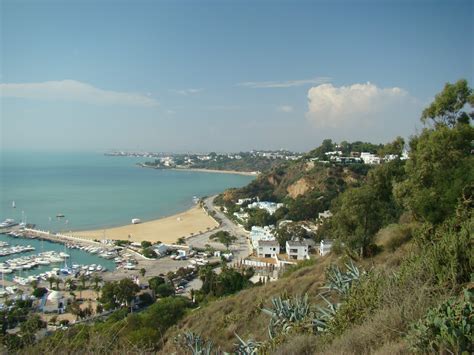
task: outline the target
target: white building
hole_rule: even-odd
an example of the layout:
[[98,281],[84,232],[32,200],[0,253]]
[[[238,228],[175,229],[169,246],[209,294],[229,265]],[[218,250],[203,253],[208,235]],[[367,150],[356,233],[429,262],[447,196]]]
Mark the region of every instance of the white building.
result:
[[249,202],[253,200],[252,198],[245,198],[241,199],[238,199],[237,203],[235,204],[237,205],[241,205],[246,202]]
[[332,247],[333,242],[330,240],[321,240],[319,250],[319,254],[320,256],[324,256],[330,252]]
[[331,210],[327,210],[321,213],[318,213],[318,219],[320,219],[320,220],[332,217],[334,215],[329,211]]
[[163,244],[154,245],[153,248],[156,253],[160,256],[165,256],[167,253],[169,249],[169,247],[165,244],[161,243]]
[[249,217],[249,214],[246,212],[234,212],[233,215],[238,219],[244,222],[248,222],[247,221]]
[[248,205],[248,208],[255,209],[255,208],[262,209],[266,210],[270,215],[273,215],[276,211],[279,208],[284,206],[284,204],[264,201],[260,201],[258,202],[254,202]]
[[361,152],[360,158],[364,161],[365,164],[370,164],[368,165],[376,164],[380,164],[381,160],[379,157],[374,154],[367,152]]
[[304,242],[298,241],[287,241],[286,244],[286,252],[288,256],[289,259],[298,260],[310,259],[309,258],[309,247],[307,243],[303,241]]
[[258,257],[271,258],[275,258],[280,252],[280,248],[279,243],[275,240],[260,240],[258,243],[257,253]]
[[253,226],[250,232],[250,237],[253,249],[257,249],[258,247],[258,242],[262,240],[275,240],[275,237],[273,233],[274,229],[274,226],[267,226],[263,227]]

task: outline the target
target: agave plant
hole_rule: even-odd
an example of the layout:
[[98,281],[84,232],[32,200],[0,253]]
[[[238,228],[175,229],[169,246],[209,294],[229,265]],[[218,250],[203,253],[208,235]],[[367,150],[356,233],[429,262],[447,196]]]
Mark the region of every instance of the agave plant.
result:
[[271,316],[269,327],[269,335],[272,340],[278,333],[287,333],[297,325],[298,325],[309,319],[312,315],[311,308],[308,302],[307,293],[304,297],[298,296],[292,298],[282,299],[282,297],[274,297],[272,300],[273,309],[262,309],[263,312]]
[[193,355],[210,355],[212,354],[214,343],[210,340],[205,340],[199,335],[192,332],[185,332],[177,337],[175,340],[176,343],[183,345],[190,350]]
[[325,301],[326,305],[325,307],[317,306],[316,316],[313,320],[313,327],[316,331],[320,332],[324,332],[327,328],[327,324],[335,315],[340,304],[333,304],[322,295],[319,296]]
[[360,270],[351,260],[349,264],[345,263],[346,271],[342,272],[337,265],[332,265],[327,269],[326,276],[327,283],[323,288],[325,289],[334,290],[342,296],[347,296],[353,283],[359,280],[365,273],[360,271]]
[[258,351],[262,344],[251,339],[245,341],[236,333],[234,333],[238,340],[239,340],[239,344],[236,344],[236,347],[235,354],[244,355],[254,355],[258,354]]

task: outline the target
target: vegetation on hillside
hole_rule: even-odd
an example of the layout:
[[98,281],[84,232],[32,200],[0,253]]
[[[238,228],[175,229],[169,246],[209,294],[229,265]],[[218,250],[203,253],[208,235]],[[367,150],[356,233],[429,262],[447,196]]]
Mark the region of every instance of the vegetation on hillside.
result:
[[[474,228],[474,160],[473,153],[474,129],[471,124],[474,114],[467,110],[474,107],[474,95],[465,80],[453,84],[448,84],[424,112],[421,119],[427,124],[420,134],[410,139],[410,157],[409,161],[394,160],[364,171],[360,167],[320,164],[305,160],[280,165],[242,189],[229,191],[220,196],[220,202],[230,210],[238,198],[253,197],[286,202],[286,210],[278,211],[271,217],[279,220],[294,216],[294,220],[315,220],[318,213],[329,207],[334,215],[323,223],[318,232],[319,236],[334,239],[335,245],[330,255],[311,260],[291,269],[278,281],[250,288],[248,280],[252,275],[224,267],[219,275],[210,268],[202,268],[199,273],[204,285],[196,297],[199,309],[180,297],[162,298],[141,314],[118,313],[106,321],[89,326],[76,326],[65,332],[57,332],[27,351],[31,352],[49,352],[60,347],[62,351],[133,352],[159,351],[163,353],[194,354],[200,353],[217,354],[228,352],[243,354],[267,353],[278,354],[349,354],[455,353],[474,353],[474,319],[472,311],[474,257],[472,232]],[[359,149],[393,152],[402,148],[398,139],[386,146],[363,146]],[[310,154],[315,156],[332,147],[326,142]],[[278,235],[280,243],[292,233],[303,233],[293,229]],[[157,279],[157,287],[164,283]]]

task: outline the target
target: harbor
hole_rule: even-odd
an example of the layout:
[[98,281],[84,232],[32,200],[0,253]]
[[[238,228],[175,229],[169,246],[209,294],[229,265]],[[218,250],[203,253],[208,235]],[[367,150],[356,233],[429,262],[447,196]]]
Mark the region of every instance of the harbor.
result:
[[17,229],[0,232],[0,271],[4,276],[5,280],[20,284],[26,284],[32,281],[44,281],[51,276],[63,276],[84,274],[88,276],[95,272],[103,272],[107,270],[114,270],[122,259],[113,247],[89,242],[82,243],[56,237],[51,234],[34,233],[30,231]]

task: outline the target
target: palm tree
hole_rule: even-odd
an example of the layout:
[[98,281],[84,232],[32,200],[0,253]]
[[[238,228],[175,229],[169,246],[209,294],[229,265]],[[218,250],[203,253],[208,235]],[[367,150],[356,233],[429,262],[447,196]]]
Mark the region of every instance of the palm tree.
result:
[[86,284],[85,286],[87,279],[87,277],[83,274],[81,274],[79,278],[80,281],[83,289],[87,288],[86,287]]
[[96,290],[99,288],[98,284],[103,281],[103,278],[100,276],[96,274],[95,273],[92,277],[91,282],[93,282],[95,286],[94,286]]
[[51,290],[52,288],[52,286],[55,281],[56,278],[53,276],[48,276],[47,281],[49,282],[50,288]]
[[61,283],[63,282],[61,278],[57,277],[54,282],[55,282],[57,290],[59,291],[59,287],[60,283]]
[[68,278],[64,281],[65,287],[66,285],[69,290],[72,290],[75,283],[75,282],[72,278]]

